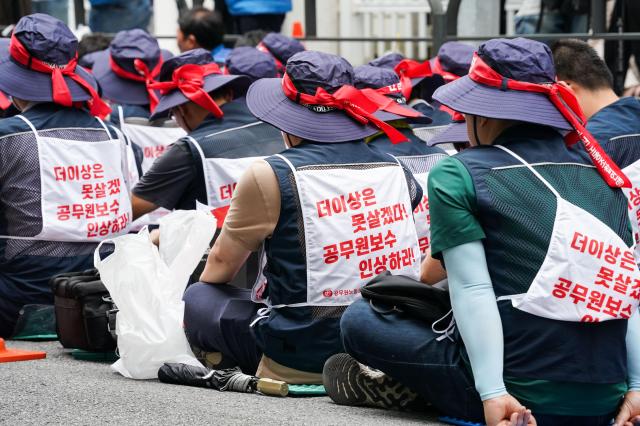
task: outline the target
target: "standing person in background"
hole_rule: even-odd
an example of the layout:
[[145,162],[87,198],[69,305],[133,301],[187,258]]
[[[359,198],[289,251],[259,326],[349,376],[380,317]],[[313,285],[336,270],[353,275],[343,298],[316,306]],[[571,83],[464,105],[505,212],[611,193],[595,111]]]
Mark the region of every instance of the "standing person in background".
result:
[[[621,42],[617,40],[605,41],[604,56],[607,65],[614,75],[614,89],[618,95],[622,95],[625,88],[624,86],[625,80],[629,66],[629,60],[632,54],[636,64],[640,69],[640,41],[636,40],[626,40]],[[612,14],[609,28],[609,32],[616,33],[620,31],[629,32],[636,32],[640,31],[640,2],[628,0],[617,0]],[[639,85],[624,94],[637,96],[640,94]]]
[[233,17],[235,33],[242,34],[252,30],[261,29],[265,31],[276,32],[280,32],[286,13],[292,10],[292,4],[291,0],[226,0],[226,5],[231,16]]
[[586,33],[589,28],[589,24],[588,20],[590,7],[589,0],[524,0],[515,18],[516,34],[555,33]]
[[68,23],[68,7],[69,3],[68,0],[31,0],[31,9],[33,13],[44,13],[55,17],[63,22]]
[[178,23],[179,27],[177,31],[177,43],[181,53],[198,48],[209,50],[213,57],[215,62],[222,66],[231,50],[225,47],[223,43],[224,39],[225,31],[224,23],[220,14],[202,7],[192,9],[179,19]]
[[149,25],[152,13],[152,9],[151,0],[90,0],[91,7],[89,17],[89,25],[93,33],[94,32],[116,33],[120,31],[138,28],[146,30]]

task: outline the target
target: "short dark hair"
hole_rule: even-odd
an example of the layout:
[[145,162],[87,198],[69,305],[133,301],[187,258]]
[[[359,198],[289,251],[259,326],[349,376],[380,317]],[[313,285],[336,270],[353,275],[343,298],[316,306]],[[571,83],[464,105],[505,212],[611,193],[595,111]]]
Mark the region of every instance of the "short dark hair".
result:
[[104,33],[92,33],[84,35],[78,44],[78,57],[81,58],[87,54],[95,52],[104,50],[108,48],[113,37],[108,35]]
[[613,77],[605,62],[590,45],[581,40],[575,39],[564,39],[554,42],[551,47],[553,54],[556,72],[558,79],[572,81],[589,90],[608,89],[613,89]]
[[179,27],[185,38],[193,34],[199,46],[210,51],[222,43],[223,43],[225,32],[224,23],[221,14],[203,7],[198,7],[190,10],[178,21]]

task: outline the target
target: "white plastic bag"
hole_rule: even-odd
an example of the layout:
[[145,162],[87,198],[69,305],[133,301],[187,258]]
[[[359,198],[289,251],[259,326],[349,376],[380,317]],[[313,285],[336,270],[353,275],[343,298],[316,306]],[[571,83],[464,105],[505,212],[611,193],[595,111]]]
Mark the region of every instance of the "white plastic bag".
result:
[[[120,359],[111,367],[126,378],[145,379],[157,378],[157,371],[166,362],[184,363],[196,366],[201,366],[192,353],[183,329],[184,304],[182,296],[189,278],[208,247],[216,228],[216,220],[209,214],[198,211],[176,211],[160,219],[160,251],[151,241],[146,227],[137,234],[131,234],[104,241],[96,250],[94,257],[95,267],[99,270],[101,278],[118,308],[116,329]],[[104,259],[100,259],[99,250],[104,243],[114,243],[114,252]]]

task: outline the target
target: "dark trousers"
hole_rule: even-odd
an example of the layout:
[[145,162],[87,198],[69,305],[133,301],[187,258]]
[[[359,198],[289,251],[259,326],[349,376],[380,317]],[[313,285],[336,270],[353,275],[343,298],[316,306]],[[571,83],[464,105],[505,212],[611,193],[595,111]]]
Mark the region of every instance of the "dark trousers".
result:
[[239,366],[245,374],[255,374],[262,354],[256,343],[250,328],[251,323],[261,305],[256,304],[251,301],[251,290],[237,288],[222,284],[213,284],[197,283],[189,286],[183,297],[185,303],[184,324],[187,337],[190,343],[205,351],[212,352],[221,352],[225,361]]
[[4,298],[0,296],[0,337],[5,338],[10,338],[13,334],[16,323],[19,316],[20,309],[22,308],[23,304],[14,302],[10,300]]
[[[479,395],[475,389],[473,378],[467,369],[461,355],[461,343],[447,339],[437,341],[437,336],[425,322],[411,319],[396,313],[382,315],[372,309],[366,300],[361,300],[352,304],[343,315],[341,322],[341,330],[346,351],[361,363],[382,371],[410,388],[431,404],[442,414],[471,421],[484,422],[483,409]],[[539,426],[567,426],[571,425],[602,426],[608,425],[613,416],[573,417],[567,416],[537,415],[533,413]]]

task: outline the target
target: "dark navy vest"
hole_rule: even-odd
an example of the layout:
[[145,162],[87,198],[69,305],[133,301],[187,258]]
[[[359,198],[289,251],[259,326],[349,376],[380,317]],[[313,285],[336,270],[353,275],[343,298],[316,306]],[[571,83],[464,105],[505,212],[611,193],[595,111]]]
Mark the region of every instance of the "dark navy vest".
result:
[[[305,307],[274,308],[269,317],[254,326],[257,342],[267,356],[286,366],[309,372],[321,373],[325,360],[332,355],[343,351],[340,333],[340,318],[346,307]],[[278,179],[281,195],[281,206],[280,217],[272,238],[268,239],[265,244],[267,263],[264,272],[267,279],[267,295],[272,305],[304,303],[307,299],[307,285],[304,231],[294,176],[289,166],[279,157],[270,157],[266,161],[270,164]],[[372,150],[362,141],[341,143],[306,143],[280,153],[296,168],[312,165],[341,164],[363,164],[377,162],[389,162],[390,156]]]
[[[479,146],[462,152],[456,156],[464,165],[472,177],[477,200],[477,216],[486,234],[484,245],[488,267],[496,297],[526,292],[545,258],[553,228],[557,200],[546,187],[523,165],[505,152],[490,146]],[[513,308],[510,301],[499,301],[498,305],[503,327],[505,347],[504,376],[508,377],[591,383],[617,383],[626,381],[626,354],[625,339],[627,322],[618,320],[595,323],[562,322],[532,315]],[[619,190],[608,187],[591,163],[577,150],[567,148],[560,134],[550,128],[531,125],[520,125],[504,132],[495,143],[506,146],[531,164],[565,199],[589,212],[606,224],[630,246],[631,238],[624,194]]]

